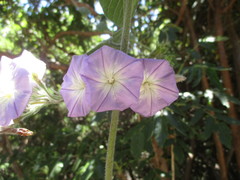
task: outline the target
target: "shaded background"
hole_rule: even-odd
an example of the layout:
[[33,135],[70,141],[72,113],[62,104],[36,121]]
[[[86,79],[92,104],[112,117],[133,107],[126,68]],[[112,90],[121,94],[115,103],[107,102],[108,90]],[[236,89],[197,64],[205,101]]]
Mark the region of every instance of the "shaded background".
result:
[[[115,179],[124,180],[147,180],[170,179],[171,175],[175,173],[176,178],[181,180],[216,179],[240,179],[240,131],[239,127],[240,103],[239,97],[240,93],[240,0],[184,0],[178,1],[156,0],[141,0],[138,4],[133,20],[130,44],[131,48],[130,55],[140,58],[164,58],[170,61],[176,72],[187,77],[186,81],[178,84],[180,91],[180,98],[173,104],[151,118],[144,118],[134,114],[130,109],[121,113],[120,122],[116,146],[115,166],[114,171]],[[6,56],[12,58],[19,56],[25,48],[44,61],[48,67],[44,80],[48,87],[59,91],[63,76],[66,72],[72,55],[79,55],[90,51],[100,43],[119,48],[120,29],[105,17],[98,1],[94,0],[0,0],[0,56]],[[5,180],[17,179],[34,180],[48,179],[75,180],[101,180],[104,176],[104,165],[109,124],[109,112],[97,113],[92,112],[85,118],[68,118],[66,106],[62,103],[58,105],[49,105],[44,107],[36,114],[20,122],[20,127],[25,127],[35,132],[34,136],[30,137],[8,136],[4,135],[0,136],[0,179]],[[116,9],[112,9],[110,13],[118,13]]]

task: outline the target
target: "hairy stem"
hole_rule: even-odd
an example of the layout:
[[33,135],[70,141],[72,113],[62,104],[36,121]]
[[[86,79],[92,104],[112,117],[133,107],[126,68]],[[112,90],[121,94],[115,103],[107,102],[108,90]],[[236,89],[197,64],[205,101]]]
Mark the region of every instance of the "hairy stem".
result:
[[105,169],[105,180],[110,180],[112,179],[113,169],[114,158],[115,148],[116,137],[118,124],[119,118],[119,111],[112,111],[111,122],[109,135],[108,140],[108,144],[107,155]]
[[[119,111],[112,111],[111,121],[110,128],[109,136],[108,141],[107,153],[105,169],[105,180],[112,180],[113,174],[114,155],[115,151],[115,146],[117,131],[118,124],[119,118]],[[133,8],[134,5],[132,0],[131,1],[127,0],[124,0],[123,3],[124,10],[123,14],[124,14],[122,33],[121,40],[121,46],[120,48],[122,51],[127,53],[128,49],[129,37],[131,25],[131,20]]]
[[120,48],[122,51],[127,53],[128,49],[129,40],[131,25],[132,14],[134,5],[134,1],[132,0],[128,1],[130,0],[124,0],[123,3],[124,10],[123,14],[124,12],[123,21],[123,25],[122,29],[123,29],[122,33],[121,42],[121,46]]

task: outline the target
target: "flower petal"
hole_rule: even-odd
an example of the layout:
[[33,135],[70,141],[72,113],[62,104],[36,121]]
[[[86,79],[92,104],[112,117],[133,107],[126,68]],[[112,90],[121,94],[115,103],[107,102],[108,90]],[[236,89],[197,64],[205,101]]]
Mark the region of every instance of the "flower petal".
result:
[[85,84],[81,77],[80,72],[82,64],[82,62],[87,60],[86,59],[87,55],[84,55],[80,56],[73,56],[70,66],[66,75],[64,76],[61,90],[61,94],[67,107],[69,112],[68,115],[69,117],[73,117],[86,116],[90,111],[90,96],[88,88]]
[[46,64],[42,61],[38,59],[30,52],[26,50],[24,50],[20,56],[12,60],[18,65],[18,66],[22,68],[27,70],[31,76],[33,73],[37,75],[39,79],[42,79],[44,75],[46,68]]
[[92,99],[91,103],[91,107],[94,111],[99,112],[111,110],[123,110],[129,107],[138,100],[140,89],[141,84],[143,79],[143,69],[142,62],[120,51],[107,46],[103,46],[92,54],[88,56],[88,60],[83,62],[81,74],[83,75],[83,79],[87,85],[90,89]]
[[32,92],[32,87],[30,83],[29,77],[29,73],[24,69],[18,67],[11,59],[4,57],[1,59],[0,66],[0,107],[1,105],[0,114],[0,126],[8,126],[12,124],[14,122],[11,120],[18,118],[23,112],[26,107]]
[[140,97],[138,103],[132,105],[131,108],[134,111],[144,116],[152,116],[158,111],[169,105],[177,99],[179,91],[176,85],[175,74],[172,68],[166,60],[144,59],[143,58],[144,74],[144,80],[141,88],[141,92]]

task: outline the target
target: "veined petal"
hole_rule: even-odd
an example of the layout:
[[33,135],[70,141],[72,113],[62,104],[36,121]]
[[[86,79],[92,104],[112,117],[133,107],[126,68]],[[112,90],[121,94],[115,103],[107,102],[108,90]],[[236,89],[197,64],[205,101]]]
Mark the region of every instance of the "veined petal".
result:
[[0,126],[8,126],[12,124],[14,122],[11,120],[18,118],[23,112],[28,102],[32,92],[32,87],[30,83],[29,77],[29,73],[24,69],[18,67],[11,59],[4,57],[1,59],[0,66],[0,108],[1,106],[0,113]]
[[84,55],[80,56],[73,56],[70,66],[66,75],[64,76],[61,90],[61,94],[67,107],[69,112],[68,115],[70,117],[75,117],[86,116],[90,111],[90,96],[88,88],[85,84],[80,74],[82,63],[84,61],[86,61],[87,55]]
[[169,105],[177,99],[179,91],[176,85],[175,74],[172,68],[166,60],[144,59],[143,58],[144,74],[144,79],[141,88],[139,101],[131,106],[131,109],[136,112],[144,116],[152,116],[158,111]]
[[111,110],[123,110],[129,107],[133,103],[137,102],[139,96],[140,88],[143,78],[143,67],[142,62],[120,51],[107,46],[104,46],[88,56],[88,60],[83,62],[82,69],[81,73],[86,84],[89,86],[92,99],[91,103],[91,107],[94,111],[99,112]]

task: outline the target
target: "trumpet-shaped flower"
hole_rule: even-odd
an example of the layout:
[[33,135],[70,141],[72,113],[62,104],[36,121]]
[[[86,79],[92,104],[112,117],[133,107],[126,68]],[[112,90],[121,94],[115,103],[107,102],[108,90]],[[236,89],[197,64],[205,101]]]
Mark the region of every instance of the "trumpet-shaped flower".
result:
[[111,110],[123,110],[130,107],[130,105],[134,103],[138,100],[140,93],[140,88],[143,78],[143,67],[141,62],[130,56],[120,51],[107,46],[103,46],[92,54],[88,56],[87,60],[83,61],[82,69],[81,73],[86,84],[89,87],[91,95],[91,107],[93,111],[99,112]]
[[84,116],[88,114],[90,110],[90,97],[88,89],[85,84],[80,74],[83,61],[87,61],[86,60],[87,55],[83,55],[81,56],[73,56],[70,66],[66,75],[64,76],[61,90],[61,94],[67,107],[69,112],[67,116],[74,117]]
[[33,76],[37,76],[38,79],[42,79],[44,75],[46,68],[46,64],[42,61],[38,59],[30,52],[26,50],[24,50],[20,56],[12,60],[19,66],[19,67],[24,69],[29,72],[30,79],[33,84],[35,84],[33,77]]
[[12,124],[14,119],[18,118],[23,112],[27,104],[32,92],[32,87],[29,78],[29,73],[24,69],[18,67],[16,63],[15,63],[10,59],[6,57],[2,57],[0,64],[0,126],[8,126]]
[[144,80],[143,80],[140,92],[140,96],[139,101],[131,106],[131,109],[136,112],[146,117],[154,115],[156,112],[169,105],[177,99],[179,91],[176,85],[175,74],[172,68],[166,60],[144,59],[143,58],[144,76]]

